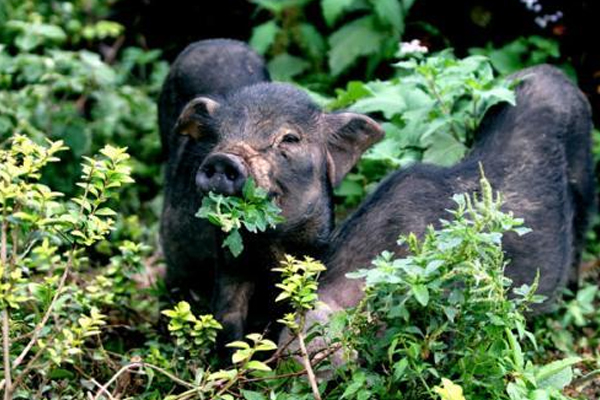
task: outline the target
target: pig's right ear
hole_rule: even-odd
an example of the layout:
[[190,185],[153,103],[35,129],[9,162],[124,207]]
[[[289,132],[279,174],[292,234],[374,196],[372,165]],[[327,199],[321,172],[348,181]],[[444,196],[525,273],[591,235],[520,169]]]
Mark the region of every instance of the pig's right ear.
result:
[[330,180],[333,186],[337,186],[356,163],[364,152],[372,145],[380,140],[384,137],[384,132],[380,125],[369,117],[355,113],[346,112],[342,113],[325,114],[325,122],[327,126],[327,130],[328,172]]
[[219,107],[219,103],[206,97],[197,97],[189,102],[184,108],[175,124],[174,132],[178,134],[189,136],[195,139],[199,139],[202,135],[203,130],[207,127],[210,117],[214,114],[215,110]]

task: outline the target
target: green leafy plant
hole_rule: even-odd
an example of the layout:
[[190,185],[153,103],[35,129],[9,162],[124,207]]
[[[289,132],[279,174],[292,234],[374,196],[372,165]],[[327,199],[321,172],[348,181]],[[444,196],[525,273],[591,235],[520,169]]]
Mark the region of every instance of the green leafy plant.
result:
[[[114,1],[48,0],[5,0],[0,6],[0,102],[0,140],[6,140],[14,133],[23,134],[40,142],[46,137],[52,140],[62,140],[68,148],[61,157],[61,161],[48,166],[43,182],[68,195],[73,195],[77,188],[75,184],[81,173],[80,156],[94,154],[108,142],[121,147],[128,146],[132,157],[133,175],[140,184],[129,186],[121,197],[122,210],[133,211],[149,220],[145,232],[153,231],[160,208],[151,201],[156,200],[161,179],[159,158],[160,150],[155,101],[168,68],[157,50],[147,51],[133,47],[124,48],[124,27],[106,18]],[[113,249],[110,242],[103,241],[97,244],[107,257]]]
[[[273,18],[254,28],[250,43],[260,54],[268,55],[270,59],[268,66],[273,78],[280,80],[289,80],[293,78],[313,86],[327,87],[337,78],[346,73],[362,59],[366,67],[366,74],[369,78],[381,63],[393,58],[398,43],[405,29],[405,19],[415,0],[381,0],[373,1],[351,0],[288,0],[282,1],[254,0],[260,9],[267,10]],[[322,20],[320,24],[307,18],[307,14],[311,12],[313,7]]]
[[124,149],[106,146],[97,157],[86,159],[80,184],[83,193],[67,201],[60,199],[63,195],[40,183],[42,168],[59,159],[54,155],[65,148],[62,142],[48,142],[46,146],[39,145],[22,135],[15,135],[0,151],[0,264],[2,325],[5,399],[19,393],[27,393],[37,379],[49,374],[54,366],[76,362],[76,358],[82,354],[85,339],[99,334],[106,318],[93,303],[75,303],[69,305],[66,300],[75,298],[83,289],[68,284],[72,274],[87,262],[82,250],[106,236],[113,225],[115,212],[107,206],[122,185],[131,182],[130,170],[126,163],[128,157]]
[[347,199],[347,204],[356,204],[364,195],[368,187],[391,171],[419,161],[448,166],[460,160],[473,142],[475,131],[489,108],[501,102],[514,104],[515,100],[510,81],[495,78],[488,58],[477,56],[458,59],[448,50],[429,57],[415,56],[395,64],[399,77],[386,81],[377,81],[365,83],[356,81],[349,83],[346,90],[337,90],[337,98],[328,104],[329,109],[348,108],[358,112],[375,114],[383,119],[382,126],[386,132],[385,138],[374,146],[363,156],[356,172],[349,175],[336,192]]
[[[145,399],[244,399],[397,398],[401,394],[407,398],[457,400],[479,397],[516,400],[535,398],[566,399],[561,390],[575,378],[571,367],[583,361],[577,356],[535,364],[527,344],[536,340],[527,330],[522,312],[530,302],[539,300],[532,287],[515,288],[515,298],[508,298],[509,282],[503,275],[502,235],[506,230],[526,234],[521,221],[501,211],[501,197],[493,194],[486,180],[482,180],[480,196],[455,195],[457,207],[439,230],[430,229],[421,241],[411,234],[403,240],[412,255],[399,260],[386,252],[374,262],[375,268],[354,274],[367,280],[366,298],[359,308],[336,315],[323,330],[343,333],[340,341],[323,350],[329,354],[342,347],[346,354],[360,354],[362,358],[337,369],[337,373],[319,384],[316,374],[328,364],[307,351],[307,344],[314,339],[314,332],[306,327],[305,315],[317,306],[317,279],[325,267],[314,259],[285,257],[278,269],[282,277],[278,301],[288,302],[293,310],[279,320],[301,344],[296,354],[302,361],[303,369],[292,366],[282,347],[268,357],[261,356],[277,350],[275,343],[257,333],[228,345],[233,351],[230,367],[214,371],[206,358],[221,326],[211,315],[196,316],[185,302],[163,312],[169,319],[169,330],[175,341],[164,340],[151,325],[142,322],[136,331],[146,339],[129,348],[113,347],[122,342],[110,332],[117,310],[130,306],[143,313],[135,274],[143,270],[144,245],[124,241],[105,267],[93,268],[84,251],[106,235],[114,224],[110,204],[120,186],[130,181],[124,150],[107,146],[98,156],[85,160],[80,187],[82,194],[69,201],[40,182],[42,167],[56,160],[63,143],[40,146],[23,136],[15,136],[0,153],[1,275],[0,293],[5,357],[4,388],[13,398],[108,398],[121,393]],[[570,306],[563,323],[584,329],[596,323],[589,320],[598,291],[586,288]],[[542,346],[551,346],[554,338],[542,341]],[[590,369],[581,379],[596,376]]]
[[165,310],[161,312],[169,318],[168,330],[171,334],[176,337],[176,345],[185,349],[192,356],[199,356],[206,352],[208,345],[212,344],[216,341],[217,332],[222,329],[222,325],[214,319],[212,315],[203,315],[196,317],[191,311],[190,305],[186,302],[182,301],[175,306],[173,310]]
[[347,70],[351,66],[361,57],[368,57],[367,68],[367,78],[381,61],[392,59],[405,27],[404,21],[415,0],[387,0],[367,2],[341,0],[323,0],[321,4],[326,22],[331,27],[347,13],[357,10],[366,10],[366,15],[348,22],[332,33],[328,40],[330,46],[328,63],[332,74],[336,76]]
[[287,254],[281,262],[281,266],[272,270],[280,273],[283,281],[275,285],[282,291],[278,296],[275,301],[287,300],[295,310],[303,312],[313,309],[317,300],[316,291],[318,287],[317,282],[320,273],[326,270],[325,266],[318,261],[310,257],[305,257],[302,261]]
[[556,353],[570,357],[582,357],[581,361],[576,366],[580,375],[571,386],[588,398],[596,397],[597,391],[595,383],[600,375],[600,339],[596,333],[600,327],[600,309],[598,305],[600,301],[600,291],[596,283],[597,278],[592,275],[583,282],[579,291],[575,294],[568,291],[551,316],[538,316],[531,323],[537,339],[538,346],[532,350],[536,357],[542,360],[553,358]]
[[202,205],[195,217],[208,219],[213,224],[220,227],[222,231],[228,234],[221,246],[228,248],[235,257],[239,256],[244,248],[240,230],[243,226],[250,233],[264,232],[268,228],[275,228],[276,225],[284,220],[280,215],[281,210],[268,198],[268,194],[264,189],[257,187],[252,177],[245,182],[242,192],[242,197],[226,196],[211,192],[203,198]]
[[314,398],[318,400],[321,398],[315,375],[307,349],[303,332],[306,326],[306,313],[315,308],[318,298],[317,293],[318,285],[317,281],[320,273],[326,270],[325,266],[321,263],[309,257],[305,257],[302,261],[296,259],[290,255],[286,255],[279,268],[274,268],[272,271],[281,272],[282,282],[275,285],[283,291],[278,296],[275,301],[279,301],[286,300],[292,307],[294,312],[285,314],[283,318],[278,321],[288,328],[292,335],[297,338],[300,348],[300,352],[311,387]]
[[[352,273],[351,277],[365,279],[365,300],[355,312],[370,322],[359,327],[362,333],[356,336],[356,328],[348,327],[340,331],[353,336],[341,343],[350,343],[364,361],[362,366],[350,365],[347,374],[362,385],[341,386],[339,394],[348,399],[373,397],[382,399],[402,397],[413,399],[436,398],[463,398],[458,394],[464,390],[464,398],[509,399],[513,400],[533,398],[564,399],[560,391],[571,381],[571,366],[580,360],[573,358],[556,361],[544,366],[535,366],[521,349],[521,341],[535,341],[533,334],[526,329],[523,313],[531,303],[542,301],[535,293],[536,283],[513,289],[514,298],[509,298],[510,281],[503,273],[506,263],[501,245],[502,234],[512,231],[521,236],[528,232],[521,220],[501,210],[502,198],[493,192],[487,180],[482,176],[480,195],[454,195],[456,208],[449,211],[453,220],[441,221],[441,229],[430,228],[420,241],[412,234],[400,239],[410,252],[405,258],[395,258],[392,253],[385,252],[373,262],[373,268]],[[450,379],[452,383],[443,383],[446,390],[433,388],[441,378]]]
[[[499,212],[497,199],[485,188],[483,197],[460,196],[451,220],[421,238],[404,238],[411,255],[402,259],[386,252],[363,277],[369,280],[366,298],[356,310],[340,313],[324,326],[307,328],[304,316],[317,305],[317,282],[323,267],[317,260],[285,257],[278,271],[282,274],[279,301],[290,304],[290,311],[279,320],[303,346],[280,346],[256,332],[230,344],[231,365],[215,371],[210,353],[220,325],[212,316],[195,314],[185,303],[170,306],[162,313],[169,319],[171,336],[159,327],[160,299],[165,297],[154,233],[160,206],[160,169],[155,100],[168,67],[158,50],[123,46],[138,38],[125,27],[108,19],[117,0],[0,0],[0,304],[2,360],[0,390],[5,399],[91,399],[134,398],[142,400],[239,399],[253,400],[368,399],[553,399],[598,397],[600,298],[594,271],[597,238],[591,233],[587,268],[592,273],[578,293],[569,293],[554,314],[525,320],[521,311],[536,298],[531,288],[519,288],[508,298],[499,238],[505,229],[521,231],[521,223]],[[412,1],[334,0],[257,1],[259,18],[269,18],[253,32],[252,45],[267,57],[273,77],[300,82],[329,109],[348,108],[371,114],[383,121],[388,137],[364,158],[339,191],[347,205],[354,204],[387,172],[420,160],[447,165],[459,159],[472,140],[473,133],[488,107],[500,101],[513,101],[507,81],[494,81],[488,62],[478,56],[460,60],[445,52],[430,57],[396,52],[404,60],[391,70],[385,64],[394,57]],[[557,42],[531,36],[503,46],[472,50],[490,57],[492,67],[504,74],[538,62],[562,62]],[[278,210],[267,216],[240,200],[230,211],[231,198],[225,198],[214,218],[234,230],[274,226]],[[331,100],[324,96],[349,77],[386,80],[350,83]],[[318,355],[303,350],[320,334],[329,335]],[[341,350],[350,363],[333,366],[321,357]],[[138,184],[126,185],[132,175]],[[131,159],[122,148],[128,145]]]

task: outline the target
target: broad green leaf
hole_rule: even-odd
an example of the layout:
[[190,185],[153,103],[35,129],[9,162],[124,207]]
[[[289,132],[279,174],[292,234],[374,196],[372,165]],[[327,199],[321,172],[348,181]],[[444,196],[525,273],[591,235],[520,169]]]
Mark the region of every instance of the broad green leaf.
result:
[[518,372],[522,371],[525,365],[524,356],[519,342],[516,337],[510,329],[505,328],[505,333],[507,337],[508,342],[512,352],[512,360],[514,364],[516,369]]
[[427,286],[420,284],[416,284],[412,286],[412,290],[414,294],[417,301],[424,307],[428,306],[429,298],[429,292],[427,288]]
[[232,363],[236,364],[249,359],[252,355],[252,349],[244,349],[240,350],[237,350],[232,356]]
[[376,0],[374,4],[375,11],[379,19],[383,22],[392,26],[396,35],[401,35],[404,30],[404,18],[403,11],[400,4],[401,0]]
[[326,22],[330,27],[334,25],[337,20],[347,9],[351,7],[355,0],[322,0],[321,2],[322,12]]
[[[371,160],[385,163],[393,168],[397,168],[401,166],[400,158],[402,151],[401,147],[396,139],[385,139],[371,147],[364,157],[365,160]],[[362,194],[363,192],[362,186],[360,186],[360,192],[357,187],[355,190],[357,194]]]
[[223,242],[222,247],[228,247],[234,257],[238,257],[242,252],[244,248],[242,238],[239,230],[235,229],[227,236]]
[[327,47],[326,42],[324,38],[314,25],[308,23],[304,23],[299,26],[301,34],[301,41],[300,45],[312,59],[320,60],[324,58]]
[[252,333],[247,335],[246,334],[246,338],[254,342],[258,342],[258,341],[262,340],[263,335],[256,333]]
[[337,97],[330,104],[326,105],[329,110],[334,110],[347,107],[362,98],[367,97],[372,95],[371,91],[365,83],[358,81],[350,81],[347,85],[345,90],[340,89],[336,89],[336,93]]
[[242,341],[236,341],[226,344],[226,347],[232,348],[249,349],[250,347],[251,346],[247,343]]
[[335,190],[336,196],[347,197],[356,196],[360,197],[364,195],[364,188],[361,182],[355,180],[347,176]]
[[329,66],[333,75],[337,76],[344,72],[358,60],[361,56],[365,56],[376,53],[381,45],[385,37],[384,33],[378,30],[375,26],[375,21],[373,16],[368,16],[356,20],[345,25],[330,36],[329,41],[330,46],[329,59]]
[[398,0],[402,2],[403,8],[405,13],[408,12],[413,5],[416,0]]
[[71,379],[75,377],[75,375],[73,372],[66,369],[58,368],[56,368],[50,371],[49,377],[50,379],[54,379],[58,380],[63,379]]
[[208,379],[209,381],[220,380],[224,379],[225,380],[229,380],[227,381],[234,379],[238,372],[236,369],[232,369],[228,370],[220,370],[216,372],[209,375]]
[[271,368],[266,364],[260,361],[255,360],[251,360],[244,366],[247,368],[251,370],[265,371],[266,372],[271,371]]
[[261,340],[260,344],[255,347],[256,352],[257,351],[270,351],[275,350],[277,349],[277,345],[272,341],[270,340],[264,339],[262,340]]
[[571,382],[573,377],[572,368],[573,365],[581,361],[581,357],[569,357],[569,358],[554,361],[542,367],[536,372],[535,376],[539,386],[542,388],[550,388],[550,387],[561,390]]
[[353,380],[346,388],[344,392],[341,397],[341,399],[348,398],[355,394],[361,389],[365,386],[365,382],[366,378],[365,378],[364,374],[360,373],[353,376]]
[[246,400],[267,400],[267,398],[263,394],[259,392],[246,390],[242,389],[241,393]]
[[408,361],[406,358],[402,358],[399,362],[394,363],[393,370],[393,376],[395,380],[400,381],[400,380],[403,376],[408,366]]
[[440,396],[441,400],[465,400],[462,387],[445,378],[442,378],[442,386],[437,386],[432,389]]
[[383,82],[374,82],[367,85],[372,94],[370,96],[361,98],[352,105],[350,109],[362,113],[366,113],[379,112],[383,113],[384,117],[391,120],[396,114],[401,114],[406,108],[406,104],[403,97],[403,90],[402,86]]
[[429,141],[429,146],[423,155],[423,161],[443,166],[449,166],[453,165],[463,157],[466,151],[466,146],[447,133],[436,135],[432,135]]
[[309,67],[309,63],[304,59],[285,53],[283,53],[276,56],[269,62],[267,66],[273,80],[288,81],[306,71]]
[[272,20],[257,26],[253,28],[252,35],[249,42],[250,46],[256,50],[260,54],[264,55],[269,49],[273,44],[276,38],[278,33],[280,32],[280,28],[274,20]]

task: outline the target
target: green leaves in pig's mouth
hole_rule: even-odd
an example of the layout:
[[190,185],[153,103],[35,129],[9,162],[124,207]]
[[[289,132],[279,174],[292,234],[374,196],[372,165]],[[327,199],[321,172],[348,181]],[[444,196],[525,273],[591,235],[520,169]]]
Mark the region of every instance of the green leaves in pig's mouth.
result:
[[203,198],[202,204],[195,216],[199,218],[205,218],[211,223],[220,227],[222,231],[228,234],[221,246],[228,248],[234,257],[238,257],[244,249],[242,238],[240,231],[242,227],[251,233],[264,232],[269,227],[273,228],[285,220],[281,215],[281,209],[275,205],[266,190],[256,186],[255,181],[251,178],[246,181],[242,191],[242,197],[221,195],[211,192]]

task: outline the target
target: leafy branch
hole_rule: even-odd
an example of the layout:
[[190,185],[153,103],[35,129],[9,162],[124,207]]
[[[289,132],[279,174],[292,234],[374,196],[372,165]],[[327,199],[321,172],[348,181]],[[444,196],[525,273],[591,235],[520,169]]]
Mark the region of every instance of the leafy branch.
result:
[[250,233],[264,232],[269,228],[275,228],[277,224],[285,220],[279,215],[281,211],[272,201],[264,189],[257,187],[253,179],[249,178],[244,185],[242,192],[242,197],[226,196],[211,192],[203,198],[202,205],[195,217],[208,219],[212,224],[220,227],[222,231],[228,234],[221,247],[227,247],[234,256],[238,257],[244,249],[240,228],[244,227]]
[[[73,203],[62,205],[55,201],[61,195],[38,182],[41,177],[40,169],[50,162],[58,161],[54,154],[63,149],[62,142],[49,142],[47,147],[39,145],[25,137],[17,135],[13,138],[9,149],[0,151],[0,203],[2,219],[2,238],[0,242],[2,286],[0,301],[3,313],[3,327],[19,321],[13,321],[9,313],[9,309],[15,310],[17,319],[21,317],[23,304],[34,299],[27,294],[29,285],[22,277],[23,269],[19,266],[29,264],[30,252],[39,236],[45,237],[42,245],[48,247],[49,239],[59,242],[61,237],[69,248],[66,262],[57,264],[53,269],[62,271],[56,287],[52,289],[52,296],[41,318],[27,335],[28,341],[11,364],[10,355],[13,346],[8,329],[3,332],[3,346],[5,375],[4,396],[9,399],[36,363],[44,362],[41,355],[45,354],[56,364],[72,360],[72,356],[78,353],[86,337],[99,334],[104,317],[97,309],[92,308],[90,316],[82,315],[73,326],[63,329],[55,340],[46,344],[41,337],[56,336],[56,326],[48,327],[49,320],[53,315],[64,290],[68,276],[84,246],[90,246],[107,235],[113,223],[112,217],[115,213],[108,207],[101,207],[117,194],[117,190],[122,184],[133,181],[129,178],[130,168],[125,164],[128,157],[125,150],[107,146],[101,152],[101,157],[86,159],[81,186],[85,188],[83,195],[73,199]],[[35,345],[37,349],[33,356],[29,355]],[[19,253],[18,248],[27,249]],[[23,369],[17,369],[25,362]],[[15,375],[11,377],[11,370]]]
[[281,262],[281,266],[272,270],[280,273],[282,278],[282,282],[275,285],[282,291],[275,300],[280,301],[287,300],[295,311],[287,314],[278,321],[287,327],[297,339],[300,347],[301,355],[314,398],[317,400],[321,399],[316,379],[307,350],[305,341],[304,332],[306,321],[306,313],[315,308],[318,298],[317,293],[318,285],[317,281],[320,273],[326,270],[325,266],[321,263],[309,257],[305,257],[302,261],[296,259],[288,254]]

